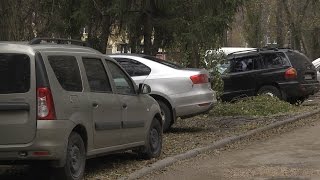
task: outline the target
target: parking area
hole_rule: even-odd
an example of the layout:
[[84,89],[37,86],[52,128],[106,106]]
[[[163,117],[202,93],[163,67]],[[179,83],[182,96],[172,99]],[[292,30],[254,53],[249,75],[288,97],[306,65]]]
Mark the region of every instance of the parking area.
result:
[[[147,166],[161,159],[182,153],[192,149],[204,146],[229,136],[240,134],[253,129],[264,126],[291,116],[294,116],[303,112],[311,111],[317,108],[320,102],[320,95],[318,94],[313,96],[301,106],[299,107],[299,111],[289,114],[285,114],[274,116],[262,117],[215,117],[208,115],[202,115],[187,119],[179,119],[169,132],[164,134],[162,156],[158,159],[146,160],[139,158],[136,154],[129,151],[94,159],[90,159],[87,165],[85,178],[89,180],[106,179],[116,179],[127,176],[129,174],[137,170]],[[32,167],[26,166],[1,166],[0,171],[0,180],[35,179],[47,179],[51,171],[42,167],[36,166]]]

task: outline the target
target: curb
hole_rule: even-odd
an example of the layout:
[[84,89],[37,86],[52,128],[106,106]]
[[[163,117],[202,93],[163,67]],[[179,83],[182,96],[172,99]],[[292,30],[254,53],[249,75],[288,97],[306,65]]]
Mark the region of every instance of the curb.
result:
[[320,113],[320,109],[312,112],[309,112],[304,114],[289,118],[285,120],[276,122],[266,126],[257,129],[251,130],[246,133],[236,136],[232,136],[218,141],[207,146],[190,150],[182,154],[177,155],[163,159],[154,163],[147,167],[145,167],[132,173],[127,177],[121,178],[118,180],[128,180],[137,179],[150,173],[153,171],[163,169],[179,161],[192,158],[202,153],[212,150],[221,148],[227,145],[246,138],[250,137],[254,135],[271,129],[276,128],[289,123],[297,121],[304,118],[307,118],[316,114]]

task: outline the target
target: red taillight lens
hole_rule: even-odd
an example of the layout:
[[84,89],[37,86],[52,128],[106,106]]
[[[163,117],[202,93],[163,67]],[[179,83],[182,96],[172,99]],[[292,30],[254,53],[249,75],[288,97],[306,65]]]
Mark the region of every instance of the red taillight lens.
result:
[[285,73],[285,79],[293,79],[297,78],[297,73],[296,69],[295,69],[291,67],[292,68],[287,69]]
[[55,112],[54,104],[53,101],[52,94],[49,88],[43,87],[45,88],[38,88],[37,91],[37,95],[38,115],[38,119],[41,120],[52,120],[56,119]]
[[197,74],[199,75],[194,75],[190,77],[190,78],[194,85],[195,84],[199,84],[208,83],[208,76],[205,74]]

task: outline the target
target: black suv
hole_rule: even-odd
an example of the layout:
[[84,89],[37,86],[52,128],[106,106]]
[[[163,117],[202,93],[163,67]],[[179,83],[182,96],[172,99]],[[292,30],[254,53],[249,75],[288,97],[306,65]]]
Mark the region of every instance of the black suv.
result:
[[257,50],[243,51],[234,53],[227,55],[227,61],[219,67],[223,71],[222,78],[224,81],[224,92],[221,98],[224,101],[231,101],[242,97],[259,95],[260,94],[268,94],[272,96],[276,96],[291,103],[303,102],[310,95],[314,94],[319,91],[319,83],[317,80],[317,76],[316,69],[306,56],[300,52],[289,49],[255,49]]

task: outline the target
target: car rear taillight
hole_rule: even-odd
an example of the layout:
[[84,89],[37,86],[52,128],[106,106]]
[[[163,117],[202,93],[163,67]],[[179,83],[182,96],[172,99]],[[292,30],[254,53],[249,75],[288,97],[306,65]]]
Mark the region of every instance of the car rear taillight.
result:
[[37,88],[37,106],[38,119],[41,120],[52,120],[56,119],[55,112],[54,104],[52,96],[52,94],[49,88],[45,87],[41,88]]
[[285,73],[285,79],[293,79],[297,78],[297,73],[296,69],[291,67],[292,68],[287,69]]
[[195,84],[200,84],[207,83],[209,82],[208,77],[206,74],[197,74],[199,75],[194,75],[190,77],[190,78],[194,85]]

